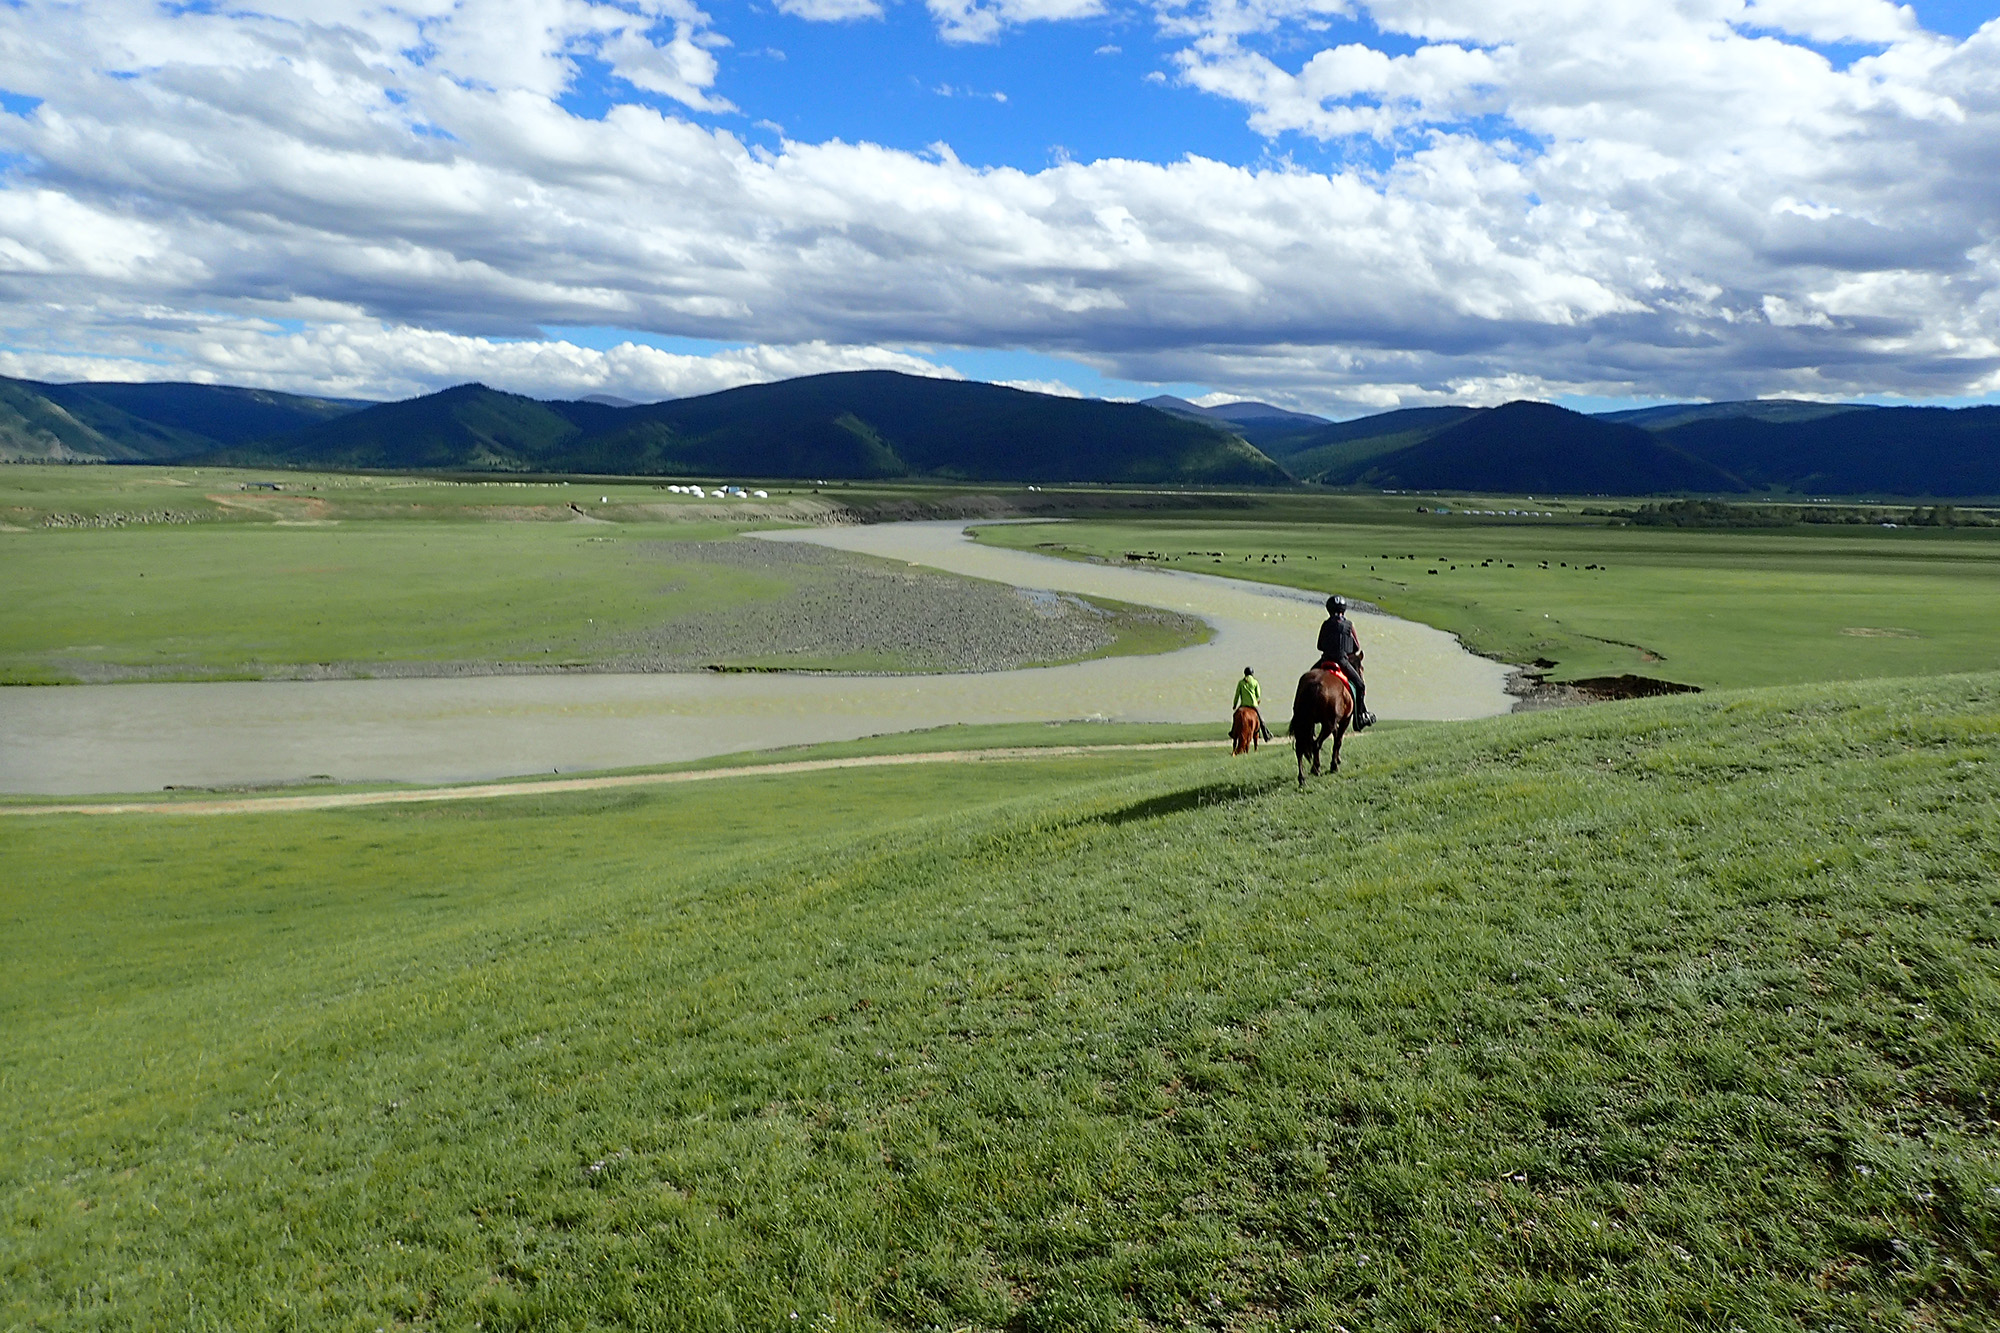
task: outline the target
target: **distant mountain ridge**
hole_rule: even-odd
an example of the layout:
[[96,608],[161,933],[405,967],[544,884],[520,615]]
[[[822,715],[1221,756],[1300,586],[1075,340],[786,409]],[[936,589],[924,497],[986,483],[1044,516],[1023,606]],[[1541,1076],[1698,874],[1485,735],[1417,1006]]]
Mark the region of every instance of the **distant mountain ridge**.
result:
[[1494,408],[1437,407],[1400,410],[1333,424],[1308,432],[1262,441],[1262,447],[1298,479],[1326,484],[1560,494],[1731,493],[1789,492],[1803,494],[1957,498],[2000,496],[2000,407],[1924,408],[1761,400],[1735,403],[1679,404],[1590,416],[1549,404],[1517,402]]
[[1538,494],[1567,493],[1645,494],[1688,491],[1738,491],[1746,489],[1741,480],[1710,461],[1693,456],[1641,427],[1601,420],[1541,402],[1520,401],[1469,413],[1394,451],[1353,456],[1322,475],[1328,482],[1414,489],[1457,489]]
[[1698,421],[1747,419],[1770,422],[1791,422],[1808,421],[1849,412],[1878,410],[1877,405],[1827,403],[1805,400],[1771,399],[1704,403],[1680,403],[1594,414],[1598,419],[1640,426],[1652,430],[1663,430]]
[[869,371],[812,376],[643,405],[599,394],[580,401],[541,401],[472,384],[389,404],[198,384],[46,383],[0,378],[0,461],[147,462],[403,470],[859,478],[927,477],[975,481],[1284,484],[1294,479],[1340,486],[1567,494],[1762,493],[1950,498],[2000,496],[2000,407],[1914,408],[1776,400],[1668,405],[1589,416],[1545,403],[1403,409],[1338,423],[1248,400],[1206,408],[1164,394],[1143,404],[1062,398],[988,384]]
[[627,407],[584,401],[540,401],[472,384],[398,403],[382,404],[206,457],[211,462],[269,462],[282,466],[844,478],[920,477],[1051,482],[1283,484],[1291,480],[1282,468],[1229,430],[1127,404],[1051,396],[990,384],[862,370],[750,385],[703,396]]
[[1274,457],[1273,446],[1293,436],[1331,424],[1326,418],[1297,412],[1252,400],[1242,400],[1204,407],[1172,395],[1161,394],[1141,401],[1141,405],[1189,419],[1215,423],[1235,432],[1247,441]]

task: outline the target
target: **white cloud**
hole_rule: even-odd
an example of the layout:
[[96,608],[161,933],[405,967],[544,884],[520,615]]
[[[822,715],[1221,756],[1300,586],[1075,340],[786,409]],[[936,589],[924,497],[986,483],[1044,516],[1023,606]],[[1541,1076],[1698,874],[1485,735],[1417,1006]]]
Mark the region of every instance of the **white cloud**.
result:
[[498,340],[365,322],[325,323],[307,332],[286,333],[261,320],[214,321],[180,329],[155,329],[146,340],[112,339],[100,344],[106,355],[0,350],[0,374],[43,380],[188,380],[344,396],[400,398],[474,380],[513,392],[551,399],[605,391],[641,400],[696,395],[747,384],[829,372],[885,369],[939,378],[962,379],[958,372],[909,353],[876,347],[834,345],[822,342],[726,349],[703,355],[674,353],[631,341],[600,350],[557,339]]
[[979,100],[991,100],[1004,105],[1008,100],[1007,94],[999,91],[984,92],[968,87],[941,83],[931,90],[935,95],[947,98],[961,97]]
[[959,43],[993,42],[1006,28],[1033,22],[1062,21],[1093,17],[1104,12],[1103,0],[925,0],[944,40]]
[[1915,11],[1909,5],[1894,5],[1882,0],[1753,0],[1744,7],[1741,22],[1749,28],[1766,28],[1824,43],[1892,43],[1915,36],[1921,30]]
[[1046,379],[1009,379],[995,382],[1004,386],[1046,395],[1079,399],[1085,397],[1083,393],[1065,382]]
[[[177,14],[138,0],[0,6],[0,50],[10,90],[45,100],[27,116],[0,115],[0,148],[20,161],[0,185],[0,337],[18,366],[131,364],[158,372],[367,394],[503,373],[538,392],[680,393],[792,364],[829,368],[911,344],[1034,348],[1134,381],[1191,382],[1326,410],[1533,392],[1710,395],[1992,392],[2000,372],[2000,24],[1960,44],[1922,33],[1903,9],[1860,0],[1691,0],[1675,7],[1631,0],[1209,0],[1157,9],[1159,28],[1181,44],[1180,79],[1236,106],[1265,135],[1371,139],[1372,166],[1326,172],[1201,160],[1069,162],[1031,173],[841,141],[763,147],[633,100],[586,119],[559,104],[585,54],[606,61],[618,79],[705,115],[725,109],[713,23],[687,0],[410,0],[398,6],[271,0]],[[597,353],[542,338],[547,325],[622,327],[757,345],[764,352],[675,359],[652,349]],[[969,36],[1096,12],[1096,2],[1007,3],[937,9]],[[1316,32],[1349,10],[1415,42],[1395,56]],[[1792,38],[1837,33],[1881,47],[1841,68]]]
[[877,0],[777,0],[780,11],[809,21],[820,22],[833,22],[882,17],[883,11]]

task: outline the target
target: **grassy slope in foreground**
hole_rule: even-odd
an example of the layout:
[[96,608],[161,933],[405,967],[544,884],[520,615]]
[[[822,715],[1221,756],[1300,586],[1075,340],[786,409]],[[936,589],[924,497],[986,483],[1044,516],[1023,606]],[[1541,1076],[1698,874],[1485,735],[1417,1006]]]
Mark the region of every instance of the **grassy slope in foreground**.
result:
[[115,1328],[182,1320],[240,1328],[446,1325],[798,1327],[1679,1328],[1987,1327],[2000,1296],[2000,993],[1998,676],[1654,701],[1362,737],[1344,776],[1293,792],[1285,758],[1153,756],[753,779],[662,791],[230,820],[8,820],[0,995],[10,1036],[0,1160],[7,1324]]
[[1458,634],[1470,649],[1506,662],[1555,661],[1557,680],[1631,671],[1710,688],[1926,674],[2000,668],[2000,531],[1849,528],[1717,532],[1606,527],[1555,521],[1530,524],[1470,520],[1330,502],[1317,520],[1079,521],[1053,525],[1001,525],[980,529],[979,539],[993,544],[1120,560],[1127,551],[1160,551],[1170,567],[1341,593]]

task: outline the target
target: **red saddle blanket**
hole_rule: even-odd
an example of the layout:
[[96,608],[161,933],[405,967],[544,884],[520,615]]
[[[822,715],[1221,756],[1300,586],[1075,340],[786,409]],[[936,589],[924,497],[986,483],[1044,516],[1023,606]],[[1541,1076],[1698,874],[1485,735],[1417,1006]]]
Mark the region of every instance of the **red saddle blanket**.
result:
[[1332,661],[1321,661],[1314,669],[1331,673],[1339,678],[1351,691],[1352,683],[1345,671]]

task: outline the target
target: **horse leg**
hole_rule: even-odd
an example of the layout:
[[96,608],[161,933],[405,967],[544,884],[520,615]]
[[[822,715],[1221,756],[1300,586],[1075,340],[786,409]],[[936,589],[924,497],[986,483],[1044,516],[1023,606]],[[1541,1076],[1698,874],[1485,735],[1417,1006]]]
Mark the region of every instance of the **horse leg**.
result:
[[1333,731],[1332,738],[1333,751],[1329,770],[1336,773],[1340,770],[1342,742],[1351,720],[1351,715],[1343,715],[1339,719]]

